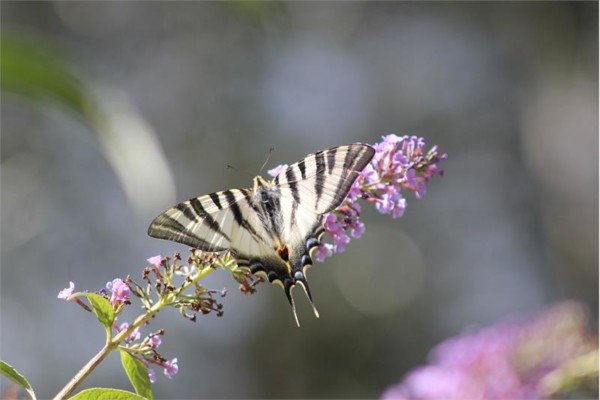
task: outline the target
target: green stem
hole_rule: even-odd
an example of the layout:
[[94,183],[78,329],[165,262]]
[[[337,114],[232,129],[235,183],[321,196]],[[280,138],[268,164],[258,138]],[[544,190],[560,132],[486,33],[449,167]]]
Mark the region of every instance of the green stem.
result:
[[114,348],[111,342],[107,342],[103,348],[70,380],[67,384],[54,398],[54,400],[64,399],[68,397],[75,389],[104,359]]
[[[156,314],[164,307],[172,303],[170,296],[162,298],[143,314],[138,317],[128,328],[120,332],[111,339],[109,329],[106,343],[102,349],[80,370],[54,398],[54,400],[61,400],[67,398],[99,364],[129,336],[136,329],[142,325]],[[190,281],[182,285],[180,292],[182,292],[215,270],[213,267],[205,267]]]

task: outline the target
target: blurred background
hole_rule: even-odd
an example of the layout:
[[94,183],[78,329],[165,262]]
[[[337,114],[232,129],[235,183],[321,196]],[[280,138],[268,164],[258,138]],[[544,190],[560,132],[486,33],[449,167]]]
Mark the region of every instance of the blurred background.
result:
[[[433,179],[423,200],[409,196],[405,217],[395,220],[364,205],[365,236],[310,271],[311,288],[322,318],[315,320],[306,301],[297,296],[302,327],[297,329],[282,291],[272,285],[259,285],[257,294],[245,297],[225,271],[214,273],[205,282],[208,287],[229,289],[223,318],[211,315],[190,323],[171,310],[160,314],[150,327],[166,329],[161,354],[179,359],[180,372],[172,381],[159,374],[154,393],[157,398],[374,398],[414,367],[425,362],[432,346],[471,327],[491,324],[507,316],[530,313],[562,299],[578,299],[588,307],[593,326],[598,315],[598,4],[594,2],[485,3],[305,2],[2,2],[1,270],[1,356],[29,379],[41,399],[54,395],[103,345],[103,331],[92,316],[55,297],[72,279],[80,290],[98,290],[115,277],[139,277],[148,257],[188,251],[185,246],[146,237],[147,225],[161,211],[187,198],[232,187],[248,187],[273,146],[270,167],[297,160],[321,148],[359,141],[373,144],[389,133],[418,135],[450,156],[441,166],[446,176]],[[85,387],[108,386],[131,390],[115,354],[85,381]]]

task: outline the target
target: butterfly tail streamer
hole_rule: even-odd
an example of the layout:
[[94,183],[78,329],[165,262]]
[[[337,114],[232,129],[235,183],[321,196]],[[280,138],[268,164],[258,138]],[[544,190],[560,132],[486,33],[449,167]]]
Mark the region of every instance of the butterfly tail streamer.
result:
[[319,313],[315,305],[314,304],[310,290],[307,282],[303,279],[304,280],[297,279],[296,282],[298,284],[302,287],[310,303],[316,318],[320,317]]
[[292,294],[291,292],[294,287],[294,285],[290,282],[288,282],[285,286],[284,290],[290,304],[292,308],[292,310],[297,326],[300,327],[299,320],[298,318],[294,300],[293,299]]

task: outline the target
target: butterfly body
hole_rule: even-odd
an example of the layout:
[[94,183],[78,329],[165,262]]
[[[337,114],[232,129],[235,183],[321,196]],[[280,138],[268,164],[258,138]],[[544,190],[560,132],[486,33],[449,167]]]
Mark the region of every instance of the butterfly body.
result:
[[230,251],[240,267],[248,267],[253,274],[261,275],[283,288],[298,321],[291,292],[297,283],[302,286],[312,304],[312,299],[306,278],[306,269],[312,265],[311,254],[320,243],[324,215],[339,206],[343,201],[355,180],[374,155],[373,148],[362,143],[328,149],[312,154],[290,166],[269,182],[258,175],[253,179],[253,189],[232,189],[203,196],[185,201],[159,215],[151,224],[148,231],[150,236],[176,241],[206,251]]

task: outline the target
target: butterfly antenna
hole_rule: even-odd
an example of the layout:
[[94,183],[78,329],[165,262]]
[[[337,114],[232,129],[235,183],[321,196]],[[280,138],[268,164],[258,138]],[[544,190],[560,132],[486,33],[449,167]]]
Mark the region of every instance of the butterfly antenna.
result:
[[310,290],[306,281],[297,279],[296,283],[300,284],[304,291],[311,305],[316,318],[319,318],[319,313],[315,305],[314,305]]
[[242,170],[241,170],[230,164],[227,164],[226,167],[229,170],[235,171],[235,172],[243,174],[249,177],[253,177],[255,175],[250,174],[248,171]]
[[292,310],[297,326],[300,327],[299,321],[294,301],[291,292],[294,286],[291,282],[285,287],[284,291],[292,308]]
[[268,163],[270,159],[271,153],[275,150],[274,147],[271,147],[269,150],[269,152],[265,161],[261,167],[259,171],[259,174],[262,173],[263,169],[265,168]]

